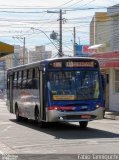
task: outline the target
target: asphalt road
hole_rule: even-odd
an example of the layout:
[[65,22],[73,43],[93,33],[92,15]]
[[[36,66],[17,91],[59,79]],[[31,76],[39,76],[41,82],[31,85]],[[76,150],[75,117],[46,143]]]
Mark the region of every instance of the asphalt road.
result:
[[[106,119],[90,122],[87,129],[83,130],[80,129],[78,123],[66,124],[54,123],[56,124],[51,125],[47,128],[41,129],[32,121],[18,123],[15,119],[15,115],[10,114],[7,110],[5,103],[1,99],[0,104],[0,151],[1,155],[0,160],[14,160],[18,159],[19,160],[25,159],[32,160],[36,159],[47,160],[51,159],[55,160],[56,159],[60,160],[64,159],[68,160],[83,159],[93,159],[98,154],[104,154],[106,157],[106,154],[113,154],[113,156],[118,156],[115,158],[119,158],[118,153],[119,155],[119,120]],[[103,158],[105,157],[100,157]]]

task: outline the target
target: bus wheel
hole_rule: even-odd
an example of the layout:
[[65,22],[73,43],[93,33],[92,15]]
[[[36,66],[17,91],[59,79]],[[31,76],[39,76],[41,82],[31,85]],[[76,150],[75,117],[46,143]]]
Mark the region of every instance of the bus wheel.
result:
[[39,120],[38,125],[40,128],[45,128],[46,126],[46,122],[40,121]]
[[40,119],[39,110],[37,108],[35,111],[35,121],[38,125],[40,128],[44,128],[45,126],[45,122],[44,122]]
[[35,108],[35,122],[38,123],[39,119],[39,112],[38,108]]
[[88,123],[88,121],[81,121],[80,123],[79,121],[80,127],[81,129],[85,129],[87,127]]
[[16,118],[16,119],[18,122],[22,120],[22,118],[23,117],[19,116],[19,110],[17,106],[15,110]]
[[105,109],[103,112],[103,118],[105,118]]

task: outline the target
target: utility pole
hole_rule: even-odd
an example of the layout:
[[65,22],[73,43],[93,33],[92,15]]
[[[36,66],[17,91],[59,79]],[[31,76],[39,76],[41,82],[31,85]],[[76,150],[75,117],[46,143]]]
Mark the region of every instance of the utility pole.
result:
[[59,40],[59,55],[61,58],[63,54],[62,51],[62,10],[60,8],[60,12],[59,25],[59,34],[60,32],[59,37],[60,37]]
[[23,66],[25,63],[25,37],[23,37]]
[[60,14],[59,17],[59,53],[58,53],[61,58],[63,56],[62,43],[62,21],[65,19],[62,19],[62,13],[63,15],[62,10],[61,8],[60,11],[47,11],[47,13],[59,13]]
[[76,44],[75,46],[76,42],[76,30],[74,26],[73,31],[73,39],[74,39],[73,43],[74,55],[75,57],[76,53]]

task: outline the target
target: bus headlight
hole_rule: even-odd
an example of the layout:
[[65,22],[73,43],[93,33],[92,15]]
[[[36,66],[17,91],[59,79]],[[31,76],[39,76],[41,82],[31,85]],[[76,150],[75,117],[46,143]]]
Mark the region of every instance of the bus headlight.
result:
[[96,109],[100,108],[100,105],[96,105]]

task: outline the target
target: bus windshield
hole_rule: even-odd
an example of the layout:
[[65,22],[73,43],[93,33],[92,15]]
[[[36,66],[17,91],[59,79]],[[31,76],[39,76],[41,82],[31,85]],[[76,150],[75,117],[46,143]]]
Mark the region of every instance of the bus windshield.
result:
[[72,71],[53,71],[48,73],[48,81],[47,83],[48,91],[50,94],[51,100],[83,100],[98,99],[99,97],[99,75],[97,70],[81,70],[76,71],[72,70]]

